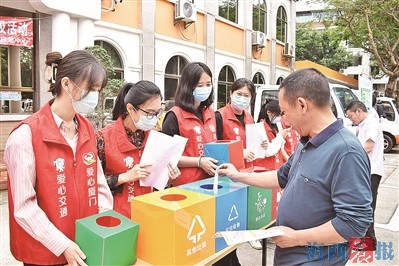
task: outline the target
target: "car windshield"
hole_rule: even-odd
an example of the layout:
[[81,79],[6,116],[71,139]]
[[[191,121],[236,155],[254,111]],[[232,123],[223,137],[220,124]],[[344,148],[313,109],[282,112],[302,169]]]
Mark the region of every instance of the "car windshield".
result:
[[278,91],[277,89],[275,90],[265,90],[262,92],[262,96],[261,100],[262,106],[266,101],[267,100],[278,100]]
[[339,100],[342,107],[342,110],[346,110],[346,108],[349,104],[351,102],[355,100],[358,100],[357,96],[353,93],[350,89],[342,87],[333,87],[333,90],[335,94]]

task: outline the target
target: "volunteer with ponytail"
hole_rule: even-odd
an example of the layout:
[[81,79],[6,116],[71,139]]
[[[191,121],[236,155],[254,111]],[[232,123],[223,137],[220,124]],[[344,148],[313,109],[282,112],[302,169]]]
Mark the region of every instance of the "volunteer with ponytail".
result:
[[290,156],[294,153],[297,146],[300,142],[300,136],[298,132],[292,128],[283,115],[281,118],[281,124],[283,129],[289,129],[289,130],[285,139],[284,149],[288,156]]
[[288,155],[284,149],[285,139],[287,135],[290,130],[290,128],[278,130],[278,123],[281,123],[280,109],[279,104],[277,100],[270,100],[262,105],[258,118],[258,122],[263,122],[268,140],[265,140],[261,145],[265,150],[265,158],[256,159],[253,165],[261,167],[266,168],[266,170],[274,170],[279,168],[284,162],[288,160]]
[[[121,89],[116,99],[115,106],[112,113],[115,123],[104,128],[96,133],[98,150],[101,161],[108,184],[114,196],[114,210],[131,219],[130,202],[133,197],[152,192],[152,187],[144,187],[140,186],[139,180],[148,176],[151,171],[151,164],[141,164],[140,159],[149,133],[155,126],[159,117],[162,113],[161,104],[161,93],[159,88],[151,81],[142,80],[136,83],[126,83]],[[181,174],[178,168],[169,164],[168,167],[169,179],[175,179]]]
[[226,106],[219,109],[216,113],[217,136],[219,140],[241,140],[243,144],[243,153],[245,161],[245,169],[251,170],[253,166],[254,153],[246,148],[246,141],[245,124],[254,124],[254,120],[250,113],[246,112],[255,94],[255,88],[253,83],[249,80],[245,78],[240,78],[234,82],[230,90],[230,95],[231,101]]
[[74,51],[63,57],[57,51],[47,54],[46,61],[49,71],[48,81],[50,85],[50,91],[54,98],[29,117],[21,122],[14,128],[7,141],[4,153],[4,159],[8,172],[8,183],[10,226],[10,248],[14,257],[26,265],[85,265],[85,255],[74,241],[76,220],[107,210],[112,209],[112,195],[107,185],[97,154],[94,131],[90,122],[81,114],[93,111],[97,104],[99,90],[106,86],[107,74],[102,64],[92,55],[85,51]]
[[216,140],[216,128],[215,115],[211,105],[213,101],[212,73],[208,66],[200,62],[194,62],[186,65],[182,72],[181,78],[176,91],[175,99],[175,105],[166,115],[162,128],[162,132],[171,136],[175,135],[179,135],[188,139],[183,155],[179,161],[178,166],[181,172],[181,176],[169,184],[173,186],[176,186],[192,182],[209,177],[214,175],[216,167],[217,160],[209,157],[204,157],[204,144]]

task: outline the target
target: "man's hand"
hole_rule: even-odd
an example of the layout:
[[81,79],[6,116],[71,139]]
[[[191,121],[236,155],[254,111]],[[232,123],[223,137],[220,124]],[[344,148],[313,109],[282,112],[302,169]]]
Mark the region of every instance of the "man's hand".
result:
[[222,176],[227,176],[232,180],[236,182],[239,181],[238,178],[239,172],[235,167],[233,164],[229,163],[225,163],[221,165],[220,165],[218,169],[218,174]]
[[275,243],[275,244],[281,248],[286,248],[298,246],[300,245],[298,240],[297,237],[296,231],[294,229],[284,226],[275,226],[277,227],[273,227],[273,229],[279,229],[283,231],[285,233],[284,234],[280,236],[272,237],[272,239]]
[[68,265],[74,266],[79,265],[83,266],[87,266],[87,264],[82,260],[86,259],[86,256],[75,242],[71,242],[71,243],[68,247],[63,253],[68,263]]

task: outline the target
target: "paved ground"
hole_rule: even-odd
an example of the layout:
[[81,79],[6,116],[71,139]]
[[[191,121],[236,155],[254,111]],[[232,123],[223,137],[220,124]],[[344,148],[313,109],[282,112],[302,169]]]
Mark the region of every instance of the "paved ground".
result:
[[[378,260],[374,257],[374,261],[369,265],[399,265],[398,256],[399,258],[399,207],[399,149],[397,148],[391,153],[385,155],[385,174],[379,189],[376,214],[376,232],[378,240],[382,243],[388,244],[392,241],[393,252],[391,255],[395,256],[391,260],[387,253],[382,254],[386,258]],[[8,213],[7,198],[7,190],[0,191],[0,217],[1,221],[0,234],[0,265],[22,265],[11,256],[9,249]],[[252,249],[248,244],[244,244],[239,247],[237,252],[240,261],[243,266],[248,266],[261,265],[261,251]],[[272,265],[275,246],[270,242],[268,246],[267,265]],[[348,265],[359,265],[355,263],[348,263]]]

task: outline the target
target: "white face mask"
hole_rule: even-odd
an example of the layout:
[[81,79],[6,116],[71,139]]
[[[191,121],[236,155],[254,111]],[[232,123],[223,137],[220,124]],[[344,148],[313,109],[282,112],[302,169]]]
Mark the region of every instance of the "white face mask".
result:
[[76,112],[86,114],[90,113],[94,111],[98,103],[99,93],[98,91],[90,91],[85,97],[77,101],[73,101],[72,103],[74,108]]
[[72,101],[72,105],[75,111],[75,112],[79,113],[86,114],[90,113],[94,111],[98,103],[99,93],[98,91],[89,91],[86,96],[82,98],[86,93],[88,91],[79,88],[77,85],[75,85],[79,90],[81,93],[81,98],[78,100],[74,100],[72,96],[67,92]]
[[280,116],[276,116],[272,118],[274,119],[271,120],[272,125],[273,124],[281,123],[281,117]]
[[140,114],[136,111],[139,115],[139,119],[136,123],[135,121],[131,115],[129,114],[132,120],[136,127],[136,128],[141,130],[146,131],[150,130],[154,128],[156,124],[158,119],[157,116],[154,116],[150,119],[147,118],[147,116],[143,115]]
[[209,86],[205,87],[199,87],[195,88],[193,92],[193,96],[195,101],[202,102],[208,99],[212,91],[212,86]]
[[233,94],[231,98],[231,104],[238,110],[244,110],[248,108],[250,102],[250,98],[246,98],[242,96],[241,97]]

